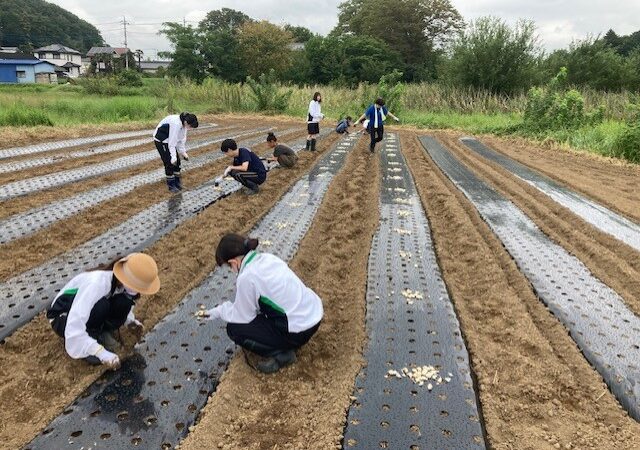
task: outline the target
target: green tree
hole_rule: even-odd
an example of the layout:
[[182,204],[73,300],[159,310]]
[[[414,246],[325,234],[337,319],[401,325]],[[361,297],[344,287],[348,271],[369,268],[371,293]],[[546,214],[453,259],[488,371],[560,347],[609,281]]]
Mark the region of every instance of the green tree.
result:
[[619,54],[603,40],[589,38],[584,40],[572,43],[567,51],[556,52],[549,57],[545,63],[546,69],[548,74],[556,72],[562,67],[566,67],[568,71],[568,82],[574,85],[591,87],[595,89],[614,91],[625,89],[633,89],[638,75],[634,70],[632,61]]
[[161,31],[167,38],[170,42],[173,48],[173,52],[161,52],[160,57],[170,57],[172,61],[168,69],[168,75],[172,77],[185,77],[200,82],[205,78],[205,61],[203,56],[200,51],[200,37],[196,30],[191,26],[184,26],[178,23],[173,23],[169,22],[163,24]]
[[242,25],[254,21],[250,17],[242,12],[228,8],[221,8],[223,9],[210,11],[199,24],[200,31],[207,32],[219,31],[234,32],[238,30]]
[[339,5],[339,22],[332,34],[337,35],[351,34],[374,37],[384,42],[401,55],[406,66],[405,78],[416,79],[431,60],[436,58],[435,50],[446,44],[464,25],[462,17],[449,0],[348,0]]
[[293,37],[294,42],[299,43],[305,43],[309,41],[314,35],[312,31],[305,27],[301,26],[295,26],[288,24],[284,25],[284,30],[290,32]]
[[245,80],[247,74],[246,73],[245,65],[240,56],[238,36],[232,31],[225,30],[223,31],[213,31],[200,34],[200,44],[201,52],[205,62],[205,66],[207,75],[215,76],[231,82],[240,82]]
[[293,40],[291,33],[273,24],[266,21],[251,23],[246,23],[238,30],[238,48],[240,56],[246,65],[247,73],[253,77],[257,77],[263,73],[269,73],[272,68],[275,72],[276,76],[279,76],[289,68],[291,64],[291,50],[289,47]]
[[0,0],[0,45],[5,46],[16,46],[28,50],[56,43],[70,47],[84,53],[94,46],[99,46],[103,44],[103,40],[98,30],[92,25],[59,6],[40,0]]
[[512,93],[528,89],[536,81],[542,50],[535,33],[535,27],[532,21],[521,21],[513,28],[500,19],[493,17],[483,17],[471,23],[467,29],[453,45],[450,59],[445,65],[444,71],[447,77],[452,83],[463,86],[470,86],[500,93]]

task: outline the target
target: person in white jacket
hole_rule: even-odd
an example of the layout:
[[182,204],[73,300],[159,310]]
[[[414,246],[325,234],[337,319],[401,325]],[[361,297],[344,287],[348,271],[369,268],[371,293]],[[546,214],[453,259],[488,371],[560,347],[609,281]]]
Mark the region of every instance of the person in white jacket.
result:
[[315,92],[313,98],[309,104],[307,122],[308,137],[306,143],[306,150],[316,151],[316,138],[319,133],[319,123],[324,117],[321,111],[321,107],[322,97],[320,92]]
[[187,160],[189,159],[186,150],[187,129],[194,129],[198,127],[198,121],[196,115],[186,112],[176,115],[169,115],[160,121],[153,134],[154,142],[162,160],[165,170],[167,186],[170,192],[178,192],[182,190],[181,177],[181,157]]
[[295,350],[306,344],[319,328],[323,313],[322,301],[316,293],[305,285],[287,265],[284,261],[272,254],[257,252],[258,240],[235,234],[227,234],[221,240],[216,251],[216,263],[220,266],[228,264],[237,275],[235,302],[225,302],[203,313],[208,320],[219,319],[227,323],[227,332],[232,341],[244,349],[247,361],[250,366],[264,373],[272,373],[296,361]]
[[115,347],[117,343],[112,334],[125,324],[142,331],[143,325],[134,316],[133,307],[140,294],[151,295],[157,293],[160,287],[157,265],[152,257],[141,253],[133,253],[112,264],[110,270],[95,270],[82,273],[70,280],[56,296],[47,310],[47,317],[54,331],[63,338],[66,352],[72,359],[83,359],[91,364],[104,364],[115,371],[121,364],[118,355],[105,347]]

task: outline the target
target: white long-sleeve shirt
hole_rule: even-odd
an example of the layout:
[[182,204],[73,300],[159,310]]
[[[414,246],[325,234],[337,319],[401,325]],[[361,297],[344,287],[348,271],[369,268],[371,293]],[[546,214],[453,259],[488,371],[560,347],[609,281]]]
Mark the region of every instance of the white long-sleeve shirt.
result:
[[[53,301],[52,305],[61,295],[76,292],[72,305],[67,317],[65,332],[65,349],[71,358],[79,359],[96,354],[102,347],[95,339],[88,335],[86,327],[93,308],[99,300],[110,293],[113,275],[113,271],[92,271],[79,274],[68,282]],[[127,317],[126,324],[134,322],[135,318],[132,308]]]
[[183,125],[179,115],[169,115],[160,121],[153,134],[155,141],[155,136],[159,128],[165,124],[169,124],[169,137],[162,141],[162,142],[167,144],[170,152],[171,159],[174,160],[178,151],[182,155],[186,155],[186,148],[187,130]]
[[319,101],[312,100],[309,105],[308,112],[308,123],[316,123],[324,118],[324,114],[321,113],[321,105]]
[[308,330],[320,322],[323,316],[323,310],[322,301],[316,293],[305,285],[287,265],[284,261],[272,254],[251,251],[244,257],[236,283],[236,294],[234,302],[225,302],[213,309],[211,316],[232,323],[245,324],[251,322],[261,311],[261,307],[284,314],[287,319],[289,333],[297,333]]

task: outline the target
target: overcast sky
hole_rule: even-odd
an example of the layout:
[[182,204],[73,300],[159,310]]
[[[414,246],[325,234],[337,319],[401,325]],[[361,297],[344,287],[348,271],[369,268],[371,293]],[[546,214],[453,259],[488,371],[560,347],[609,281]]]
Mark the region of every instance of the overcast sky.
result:
[[[337,24],[337,8],[342,0],[252,0],[248,2],[217,0],[163,0],[111,1],[99,2],[95,0],[47,0],[66,9],[93,24],[99,29],[107,43],[114,46],[121,46],[124,40],[121,22],[123,15],[131,23],[128,27],[128,46],[132,49],[142,49],[147,56],[154,57],[155,52],[170,49],[165,37],[156,35],[161,23],[167,21],[185,21],[194,25],[205,16],[206,12],[224,7],[237,9],[256,19],[265,19],[277,24],[289,23],[304,26],[317,33],[326,34]],[[496,15],[514,24],[519,18],[531,19],[536,22],[541,40],[548,50],[566,47],[573,39],[582,39],[589,35],[602,34],[612,27],[618,34],[628,34],[640,29],[640,0],[567,0],[563,1],[549,0],[452,0],[453,4],[467,21],[485,15]]]

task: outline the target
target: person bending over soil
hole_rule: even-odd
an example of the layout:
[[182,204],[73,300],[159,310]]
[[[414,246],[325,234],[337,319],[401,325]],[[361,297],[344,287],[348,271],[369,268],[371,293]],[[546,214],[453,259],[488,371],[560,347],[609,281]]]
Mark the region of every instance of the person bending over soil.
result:
[[295,350],[306,344],[319,328],[323,313],[322,301],[315,292],[306,286],[287,265],[284,261],[273,255],[256,251],[259,241],[235,234],[227,234],[221,240],[216,250],[216,262],[219,267],[228,264],[237,275],[235,301],[223,303],[205,312],[209,320],[220,319],[227,323],[227,332],[230,338],[243,349],[247,363],[253,368],[264,373],[272,373],[296,361]]
[[64,339],[65,349],[69,356],[75,359],[83,359],[93,365],[104,364],[114,370],[120,367],[119,357],[114,351],[119,345],[113,334],[123,325],[128,325],[140,334],[144,326],[134,317],[133,308],[140,294],[151,295],[158,292],[160,285],[156,263],[152,257],[141,253],[133,253],[110,265],[108,270],[95,270],[82,273],[71,279],[54,299],[47,309],[47,317],[54,331]]
[[349,134],[349,128],[352,124],[352,118],[351,116],[347,116],[347,117],[339,121],[336,127],[336,132],[339,134]]
[[375,150],[375,144],[383,140],[384,128],[384,121],[388,115],[398,122],[400,120],[394,115],[388,111],[382,98],[378,98],[364,113],[356,122],[360,122],[366,119],[368,120],[368,126],[367,130],[371,137],[371,142],[369,147],[372,154]]
[[170,115],[161,120],[154,132],[154,142],[164,165],[167,185],[170,192],[179,192],[182,188],[181,179],[180,156],[186,160],[189,159],[185,147],[188,129],[194,129],[198,127],[198,122],[197,117],[193,114],[184,112],[179,115]]
[[298,160],[298,156],[296,154],[293,149],[283,144],[278,144],[277,139],[274,133],[270,132],[267,137],[267,144],[273,151],[273,156],[268,158],[267,157],[268,161],[277,161],[281,167],[288,168],[293,168]]
[[231,139],[225,139],[221,145],[221,151],[233,159],[233,165],[227,167],[224,172],[225,177],[229,175],[245,187],[247,196],[259,193],[259,185],[263,184],[266,180],[267,171],[259,157],[247,148],[239,148],[235,140]]
[[324,114],[321,113],[321,107],[322,97],[320,92],[315,92],[313,98],[310,102],[308,110],[307,124],[308,136],[306,143],[306,150],[315,151],[316,149],[316,138],[320,132],[319,127],[319,122],[324,118]]

